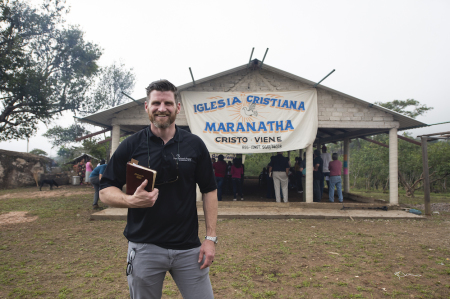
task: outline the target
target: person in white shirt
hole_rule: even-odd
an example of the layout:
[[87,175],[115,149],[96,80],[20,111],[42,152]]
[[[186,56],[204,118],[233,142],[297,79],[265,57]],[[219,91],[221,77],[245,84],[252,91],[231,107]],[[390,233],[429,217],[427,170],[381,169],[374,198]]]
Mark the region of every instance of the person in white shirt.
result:
[[[328,169],[329,164],[332,160],[330,153],[327,153],[327,148],[324,144],[322,147],[322,152],[321,157],[323,161],[323,175],[326,181],[327,181],[327,185],[328,189],[330,188],[330,184],[329,180],[330,176],[330,172],[329,167]],[[321,196],[323,195],[324,185],[324,180],[321,180],[320,187]]]

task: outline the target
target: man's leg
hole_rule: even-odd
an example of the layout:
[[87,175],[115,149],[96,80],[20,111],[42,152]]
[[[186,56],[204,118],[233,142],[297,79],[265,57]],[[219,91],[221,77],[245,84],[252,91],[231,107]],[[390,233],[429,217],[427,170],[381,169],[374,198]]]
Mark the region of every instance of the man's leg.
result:
[[325,178],[328,177],[328,180],[326,180],[327,186],[329,189],[330,187],[330,172],[326,172],[325,174],[324,172],[324,176]]
[[217,191],[218,197],[218,201],[222,201],[222,190],[223,190],[222,188],[224,180],[224,178],[222,177],[216,177],[217,185]]
[[324,185],[324,176],[319,182],[320,195],[319,198],[321,199],[323,195]]
[[330,177],[329,183],[330,181],[329,190],[329,200],[330,202],[334,202],[334,195],[335,181],[334,177]]
[[198,259],[200,250],[200,247],[188,250],[169,250],[171,256],[173,260],[170,272],[184,299],[209,299],[214,298],[213,292],[209,276],[209,267],[204,269],[200,270],[200,266],[204,261],[202,263],[198,263]]
[[[131,299],[160,299],[162,295],[162,289],[163,283],[166,273],[170,268],[170,262],[168,250],[151,244],[146,244],[129,242],[128,248],[127,261],[132,266],[127,266],[130,270],[127,277]],[[130,254],[133,249],[135,253],[133,259]]]
[[98,205],[99,195],[99,177],[97,176],[89,179],[91,184],[94,186],[95,193],[94,194],[94,199],[93,206],[94,206]]
[[338,194],[339,202],[343,202],[342,185],[341,181],[341,177],[339,177],[341,176],[337,177],[337,181],[336,185]]
[[280,172],[273,172],[273,176],[274,186],[276,202],[281,202],[280,195],[280,180],[279,176]]
[[302,196],[303,198],[303,202],[306,202],[306,177],[302,176],[301,181],[302,179],[302,184],[303,192]]
[[288,180],[289,182],[288,176],[284,173],[280,173],[281,175],[280,174],[281,187],[283,195],[283,200],[286,204],[288,201]]
[[320,196],[320,180],[313,180],[313,201],[315,202],[319,202],[321,201]]

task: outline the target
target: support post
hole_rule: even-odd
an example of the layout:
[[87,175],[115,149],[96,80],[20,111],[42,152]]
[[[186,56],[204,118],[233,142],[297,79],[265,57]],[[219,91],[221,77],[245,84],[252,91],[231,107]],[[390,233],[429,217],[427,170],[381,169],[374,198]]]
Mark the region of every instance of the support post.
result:
[[398,205],[398,145],[397,128],[392,128],[389,132],[389,175],[390,197],[390,205]]
[[110,155],[111,157],[119,145],[120,137],[120,125],[113,125],[112,129],[112,133],[111,150],[111,155]]
[[343,174],[344,186],[344,194],[348,194],[350,191],[349,169],[349,148],[350,140],[349,138],[345,138],[344,141],[344,155],[343,159],[344,161],[343,166],[344,176]]
[[429,169],[428,164],[427,143],[427,137],[421,135],[422,151],[423,172],[424,180],[424,196],[425,214],[427,215],[431,215],[431,205],[430,190]]
[[306,189],[304,185],[304,192],[306,192],[306,203],[312,203],[313,201],[313,146],[311,143],[306,149],[306,179],[305,177]]

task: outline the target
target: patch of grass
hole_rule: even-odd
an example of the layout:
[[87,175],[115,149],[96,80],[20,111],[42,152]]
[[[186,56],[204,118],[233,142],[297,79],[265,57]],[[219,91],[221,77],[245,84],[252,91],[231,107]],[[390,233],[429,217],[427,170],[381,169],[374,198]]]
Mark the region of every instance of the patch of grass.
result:
[[[450,214],[441,213],[438,221],[392,220],[388,221],[348,219],[326,220],[305,219],[290,221],[279,219],[231,219],[218,222],[217,230],[222,240],[216,248],[215,262],[210,269],[210,277],[216,298],[399,298],[447,298],[450,293],[448,256],[450,251],[445,245],[448,235],[444,229],[450,221]],[[127,242],[122,233],[126,223],[122,221],[90,221],[92,194],[43,198],[27,198],[26,193],[35,191],[25,190],[24,196],[15,195],[16,199],[1,199],[0,204],[0,213],[11,211],[30,211],[39,218],[34,222],[7,226],[0,228],[0,294],[14,298],[129,298],[127,280],[125,275]],[[171,276],[167,274],[164,281],[163,298],[177,298],[181,296]],[[423,276],[398,278],[392,274],[400,270]],[[204,222],[199,222],[199,238],[205,235]],[[243,245],[240,237],[249,235],[250,239]],[[339,255],[331,254],[339,247]],[[384,287],[388,292],[378,291]],[[425,239],[417,237],[424,235]]]

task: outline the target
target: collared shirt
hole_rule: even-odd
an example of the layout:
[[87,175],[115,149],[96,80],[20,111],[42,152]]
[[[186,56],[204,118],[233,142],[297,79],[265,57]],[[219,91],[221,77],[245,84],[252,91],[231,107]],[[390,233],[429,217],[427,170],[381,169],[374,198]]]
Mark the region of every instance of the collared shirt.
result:
[[124,140],[114,153],[102,177],[100,189],[112,186],[121,189],[126,182],[126,165],[132,158],[138,161],[140,165],[148,167],[157,171],[156,183],[173,180],[177,177],[176,164],[178,159],[178,180],[174,182],[155,186],[159,191],[159,195],[153,207],[147,208],[128,208],[127,223],[124,232],[125,237],[130,241],[137,243],[150,243],[168,249],[184,250],[194,248],[201,245],[198,235],[198,221],[196,201],[196,182],[202,193],[207,193],[217,189],[209,153],[204,143],[199,137],[176,127],[176,135],[165,144],[162,139],[154,135],[148,127]]
[[273,156],[271,157],[271,161],[268,165],[272,167],[272,171],[277,172],[286,172],[286,169],[289,168],[288,158],[280,154],[275,155],[277,156]]
[[329,163],[330,176],[341,176],[342,162],[338,160],[334,160]]

